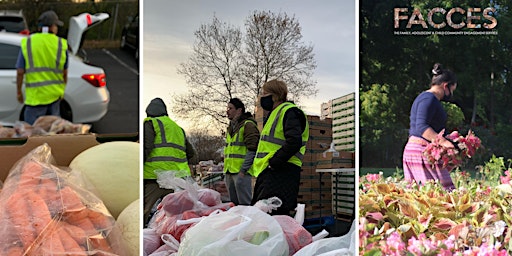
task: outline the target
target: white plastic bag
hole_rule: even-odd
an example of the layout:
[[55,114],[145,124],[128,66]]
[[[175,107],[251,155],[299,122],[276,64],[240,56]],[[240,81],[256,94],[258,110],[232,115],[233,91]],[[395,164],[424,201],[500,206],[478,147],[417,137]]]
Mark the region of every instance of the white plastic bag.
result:
[[302,204],[298,203],[296,209],[295,207],[296,213],[294,219],[301,225],[303,225],[305,216],[305,204]]
[[282,200],[277,197],[270,197],[272,198],[264,199],[260,200],[254,204],[255,207],[266,213],[270,213],[278,208],[282,205]]
[[213,256],[222,255],[232,255],[255,256],[264,255],[281,256],[288,255],[288,244],[279,223],[273,218],[256,207],[252,206],[236,206],[227,211],[206,217],[194,226],[187,230],[183,237],[178,251],[178,255],[209,255]]
[[306,246],[294,254],[294,256],[352,256],[357,255],[357,251],[358,249],[356,245],[355,237],[357,234],[356,230],[357,224],[356,220],[354,220],[351,227],[350,231],[346,234],[342,236],[338,237],[334,237],[321,239],[314,242]]

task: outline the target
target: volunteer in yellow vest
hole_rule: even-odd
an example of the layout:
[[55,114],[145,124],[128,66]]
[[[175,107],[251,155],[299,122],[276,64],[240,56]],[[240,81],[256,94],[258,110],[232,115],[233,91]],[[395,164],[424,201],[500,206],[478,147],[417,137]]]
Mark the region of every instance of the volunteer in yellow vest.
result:
[[245,107],[239,98],[232,98],[227,105],[227,116],[230,121],[226,135],[226,146],[224,152],[224,164],[225,182],[229,193],[230,199],[235,205],[250,205],[252,197],[252,176],[253,170],[252,166],[258,145],[259,133],[256,122],[252,117],[251,113],[245,111]]
[[[24,120],[32,125],[38,117],[46,115],[53,115],[60,116],[60,102],[63,97],[67,81],[68,58],[67,51],[68,45],[66,40],[57,36],[58,27],[63,25],[54,11],[46,11],[39,16],[38,23],[38,32],[22,39],[21,44],[21,48],[16,65],[17,71],[17,98],[19,102],[25,104]],[[22,86],[25,81],[25,98],[23,95]]]
[[191,175],[188,162],[195,154],[194,148],[187,140],[184,130],[168,117],[166,105],[161,98],[154,98],[146,108],[147,117],[144,121],[143,129],[144,135],[143,147],[144,161],[144,168],[143,172],[144,184],[144,224],[146,225],[151,213],[153,207],[157,201],[173,191],[168,189],[160,188],[155,171],[174,171],[177,177],[183,177]]
[[254,195],[251,203],[254,204],[260,200],[269,198],[275,196],[282,200],[282,206],[276,210],[271,212],[272,215],[291,215],[291,211],[296,208],[300,182],[300,175],[305,148],[309,135],[309,126],[304,112],[291,102],[287,102],[287,86],[283,81],[277,80],[272,80],[265,83],[262,87],[262,91],[260,100],[260,104],[263,109],[269,112],[268,117],[261,132],[257,153],[253,163],[254,175],[257,178],[254,190]]

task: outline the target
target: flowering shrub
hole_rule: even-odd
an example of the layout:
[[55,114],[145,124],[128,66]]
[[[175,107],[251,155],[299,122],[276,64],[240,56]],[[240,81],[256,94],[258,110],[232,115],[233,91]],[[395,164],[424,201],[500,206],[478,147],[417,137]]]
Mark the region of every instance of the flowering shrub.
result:
[[424,153],[430,163],[433,164],[442,163],[443,168],[454,168],[460,166],[465,158],[471,158],[475,154],[476,150],[480,147],[481,143],[480,139],[474,135],[471,129],[465,137],[460,135],[458,131],[454,131],[445,138],[452,141],[456,147],[454,148],[447,148],[443,147],[440,142],[443,137],[444,131],[443,129],[438,135],[431,143],[429,143],[425,149]]
[[[420,185],[391,177],[385,178],[380,174],[360,177],[359,206],[359,239],[360,255],[443,255],[447,256],[456,255],[512,255],[512,187],[510,181],[512,169],[500,170],[502,174],[494,183],[485,183],[480,180],[472,178],[466,173],[457,170],[451,173],[456,187],[453,191],[447,192],[436,180]],[[500,180],[504,183],[497,185]]]

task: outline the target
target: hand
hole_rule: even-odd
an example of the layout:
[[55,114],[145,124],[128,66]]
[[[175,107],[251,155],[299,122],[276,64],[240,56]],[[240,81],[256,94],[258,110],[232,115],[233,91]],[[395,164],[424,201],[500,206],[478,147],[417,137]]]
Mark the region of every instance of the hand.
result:
[[440,144],[442,146],[445,148],[455,148],[454,143],[449,140],[445,139],[441,141]]
[[238,173],[238,175],[241,179],[242,178],[245,176],[245,173],[241,171]]
[[23,94],[22,93],[18,93],[17,95],[17,99],[19,103],[23,104],[24,102],[23,98]]

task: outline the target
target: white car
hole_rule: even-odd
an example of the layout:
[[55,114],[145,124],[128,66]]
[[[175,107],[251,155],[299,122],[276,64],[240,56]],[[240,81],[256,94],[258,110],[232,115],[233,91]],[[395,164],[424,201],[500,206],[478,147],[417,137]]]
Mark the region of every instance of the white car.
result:
[[[85,64],[82,59],[76,56],[83,32],[95,25],[108,18],[108,14],[98,14],[94,15],[86,14],[81,14],[70,19],[69,31],[67,40],[70,50],[68,50],[68,78],[64,98],[61,104],[61,116],[70,121],[76,123],[90,123],[98,121],[107,113],[110,96],[106,84],[105,72],[102,68]],[[18,102],[16,98],[16,70],[15,66],[20,49],[21,38],[27,37],[16,33],[4,32],[0,32],[0,124],[4,126],[13,126],[17,120],[23,120],[23,105]]]

